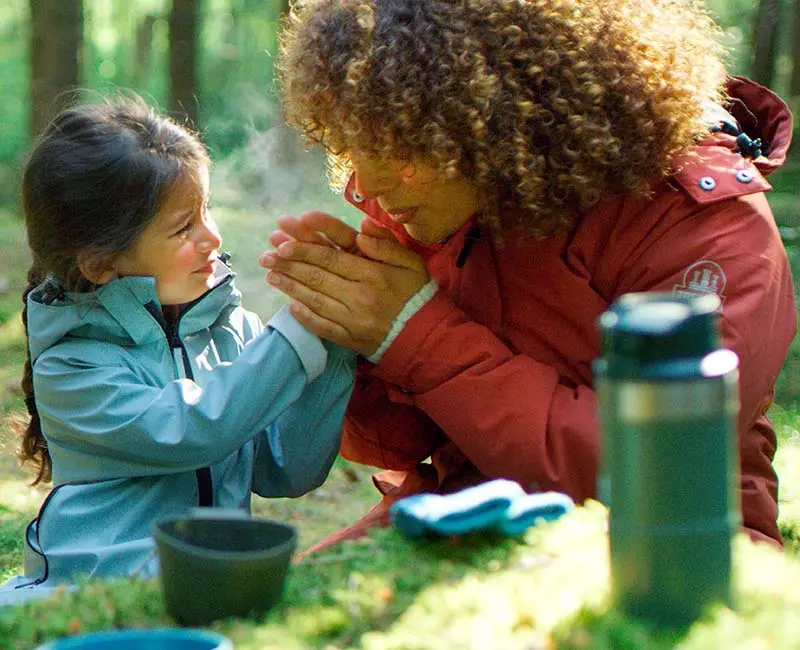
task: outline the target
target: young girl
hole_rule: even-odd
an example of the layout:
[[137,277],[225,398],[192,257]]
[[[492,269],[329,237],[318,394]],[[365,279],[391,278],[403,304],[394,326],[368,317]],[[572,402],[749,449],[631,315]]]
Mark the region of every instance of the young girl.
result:
[[256,315],[243,309],[226,256],[219,254],[220,234],[208,210],[208,156],[198,138],[137,100],[116,100],[63,111],[43,134],[25,170],[22,193],[25,221],[33,260],[22,314],[30,346],[23,384],[31,420],[23,439],[21,457],[39,468],[35,483],[52,479],[54,486],[25,534],[25,575],[14,578],[0,589],[0,602],[12,602],[81,576],[153,575],[157,570],[149,527],[154,520],[185,514],[194,506],[213,506],[249,510],[251,490],[263,496],[298,496],[322,484],[339,448],[341,420],[353,383],[354,355],[309,333],[283,309],[264,328]]

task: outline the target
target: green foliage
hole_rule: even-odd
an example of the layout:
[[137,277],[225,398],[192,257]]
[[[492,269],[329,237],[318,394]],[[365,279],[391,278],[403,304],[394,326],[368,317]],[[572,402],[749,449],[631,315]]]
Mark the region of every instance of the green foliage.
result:
[[[202,6],[198,69],[201,128],[215,157],[222,157],[244,144],[253,129],[264,130],[279,123],[274,87],[273,57],[277,49],[278,0],[254,2],[250,0],[207,0]],[[109,0],[84,0],[84,22],[83,77],[80,90],[89,97],[129,88],[134,89],[152,103],[163,108],[167,105],[169,0],[133,0],[129,2],[113,2]],[[0,82],[0,102],[3,118],[0,122],[0,165],[16,166],[27,145],[28,69],[28,0],[5,0],[0,9],[0,66],[4,70]],[[150,46],[138,53],[143,65],[137,65],[137,33],[148,20],[152,21]],[[3,171],[0,175],[0,202],[9,201],[12,181],[3,181]]]
[[[792,269],[796,294],[800,289],[800,198],[797,193],[797,189],[800,185],[800,160],[790,159],[786,167],[769,177],[770,182],[773,186],[773,191],[767,196],[783,238]],[[776,385],[776,401],[783,406],[787,406],[800,404],[800,340],[795,336],[790,346],[785,363]]]

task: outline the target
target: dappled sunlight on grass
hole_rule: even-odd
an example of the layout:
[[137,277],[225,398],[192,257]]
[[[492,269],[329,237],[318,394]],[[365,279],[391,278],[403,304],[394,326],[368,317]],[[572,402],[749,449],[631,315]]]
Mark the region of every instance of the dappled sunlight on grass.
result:
[[1,512],[23,514],[29,517],[34,516],[50,488],[49,484],[44,485],[30,486],[33,476],[29,471],[21,469],[16,458],[16,450],[17,440],[15,434],[8,428],[8,417],[0,423],[6,426],[0,426],[0,504]]
[[297,498],[272,498],[268,499],[253,495],[252,510],[256,516],[273,519],[293,525],[297,528],[299,541],[298,548],[303,549],[357,520],[379,499],[380,495],[374,487],[369,477],[375,468],[354,465],[338,458],[323,486],[308,494]]
[[36,486],[29,486],[30,481],[20,480],[0,480],[0,503],[6,509],[20,513],[28,513],[35,514],[49,489]]
[[[24,330],[21,318],[21,309],[11,314],[10,318],[0,325],[0,351],[5,350],[11,347],[24,347]],[[3,362],[7,361],[4,357]]]

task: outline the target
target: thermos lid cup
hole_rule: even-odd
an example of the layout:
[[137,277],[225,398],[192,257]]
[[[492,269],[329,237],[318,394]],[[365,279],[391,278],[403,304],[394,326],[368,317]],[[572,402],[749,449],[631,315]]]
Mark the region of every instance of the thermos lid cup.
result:
[[[600,317],[599,324],[602,340],[602,357],[594,362],[595,375],[623,379],[683,379],[723,374],[738,364],[734,353],[721,349],[718,317],[722,302],[717,295],[677,296],[670,293],[647,292],[626,294],[613,303]],[[710,363],[706,357],[717,351]]]

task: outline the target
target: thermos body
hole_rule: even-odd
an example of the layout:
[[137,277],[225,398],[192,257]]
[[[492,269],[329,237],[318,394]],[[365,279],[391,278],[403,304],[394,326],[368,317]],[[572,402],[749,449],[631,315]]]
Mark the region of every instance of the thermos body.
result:
[[[738,410],[738,359],[733,352],[719,348],[712,305],[687,305],[683,316],[672,315],[673,323],[653,329],[633,311],[658,309],[659,302],[688,302],[671,297],[641,294],[615,310],[614,317],[605,319],[606,355],[596,363],[595,380],[603,432],[603,454],[598,481],[598,495],[609,507],[609,542],[614,604],[628,615],[649,619],[665,626],[681,626],[693,622],[710,602],[731,603],[731,540],[740,523],[736,421]],[[668,340],[679,328],[696,327],[698,317],[711,319],[699,329],[706,342],[682,347],[680,338]]]

